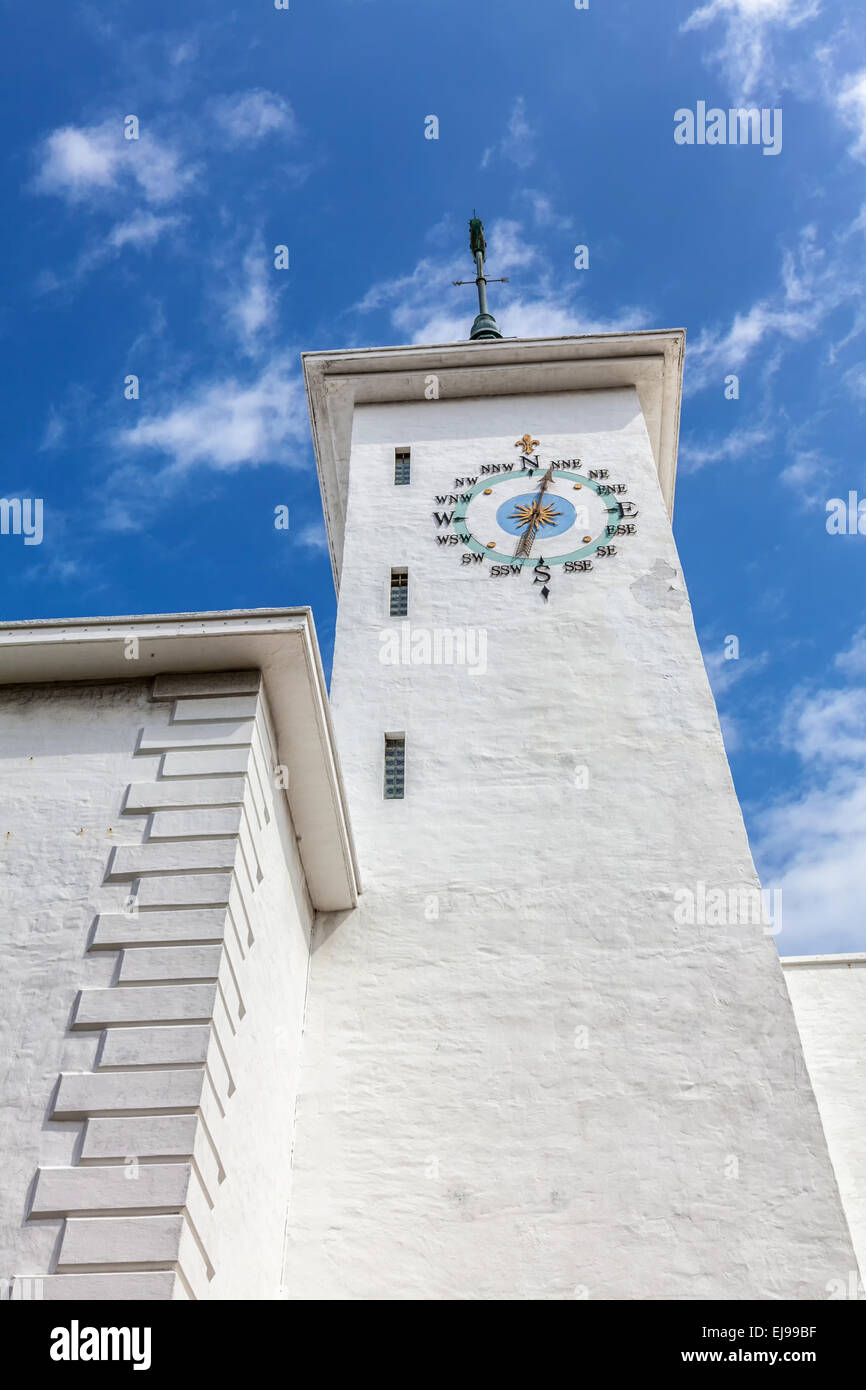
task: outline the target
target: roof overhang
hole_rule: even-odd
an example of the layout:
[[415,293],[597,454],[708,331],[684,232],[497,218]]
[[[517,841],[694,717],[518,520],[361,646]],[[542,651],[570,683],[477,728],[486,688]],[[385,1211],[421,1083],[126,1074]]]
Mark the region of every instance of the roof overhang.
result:
[[780,963],[784,969],[817,968],[849,968],[866,966],[866,953],[853,953],[851,954],[839,954],[780,957]]
[[673,509],[685,338],[684,329],[630,333],[470,342],[433,346],[411,346],[302,354],[304,375],[335,581],[339,587],[343,545],[353,413],[357,404],[424,400],[425,376],[437,375],[440,399],[612,389],[631,386],[637,391],[669,516]]
[[[0,625],[0,685],[119,680],[164,674],[261,669],[276,736],[279,761],[289,769],[288,797],[311,898],[316,909],[328,911],[354,907],[360,887],[354,846],[331,721],[326,688],[311,610],[306,608],[16,622]],[[124,654],[126,641],[134,635],[140,642],[134,674]]]

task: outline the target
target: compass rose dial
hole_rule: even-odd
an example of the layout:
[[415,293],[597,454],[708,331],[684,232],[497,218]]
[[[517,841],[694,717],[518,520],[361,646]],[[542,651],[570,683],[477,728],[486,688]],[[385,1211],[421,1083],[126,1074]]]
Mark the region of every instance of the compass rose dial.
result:
[[[490,575],[515,574],[528,567],[546,583],[544,572],[561,566],[564,573],[592,570],[594,560],[615,555],[621,538],[636,535],[636,505],[626,497],[627,486],[613,481],[606,468],[586,468],[580,459],[548,460],[522,452],[519,464],[487,465],[479,476],[455,479],[455,492],[437,495],[436,502],[450,510],[434,512],[438,544],[464,546],[463,564],[488,562]],[[521,448],[539,444],[528,432],[516,445]]]

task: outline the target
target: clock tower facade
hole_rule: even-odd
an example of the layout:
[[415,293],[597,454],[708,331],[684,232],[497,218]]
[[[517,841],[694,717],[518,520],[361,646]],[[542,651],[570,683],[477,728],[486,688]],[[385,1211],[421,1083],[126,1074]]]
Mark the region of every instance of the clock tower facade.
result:
[[779,925],[757,880],[697,640],[671,526],[684,335],[678,331],[306,354],[305,373],[339,602],[331,701],[363,881],[359,907],[319,919],[311,957],[285,1265],[288,1296],[339,1298],[825,1298],[827,1283],[857,1268],[774,942]]

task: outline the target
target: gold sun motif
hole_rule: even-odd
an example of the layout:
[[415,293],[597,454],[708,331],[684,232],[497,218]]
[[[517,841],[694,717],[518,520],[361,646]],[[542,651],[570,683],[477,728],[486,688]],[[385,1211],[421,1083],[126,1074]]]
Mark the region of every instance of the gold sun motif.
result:
[[532,525],[554,525],[557,519],[562,515],[561,511],[556,510],[553,502],[540,504],[536,503],[526,504],[516,504],[514,512],[510,515],[509,519],[514,520],[522,527]]

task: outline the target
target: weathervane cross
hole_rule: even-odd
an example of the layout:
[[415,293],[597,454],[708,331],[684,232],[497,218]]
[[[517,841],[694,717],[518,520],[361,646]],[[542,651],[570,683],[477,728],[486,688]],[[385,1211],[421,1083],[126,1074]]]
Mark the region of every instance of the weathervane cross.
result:
[[501,277],[495,280],[489,280],[485,275],[486,244],[482,220],[474,213],[469,222],[470,234],[470,248],[476,267],[477,274],[474,281],[454,281],[453,285],[458,286],[475,283],[478,291],[479,309],[470,334],[470,340],[501,339],[502,335],[494,317],[489,313],[486,290],[487,283],[508,283],[508,277]]

